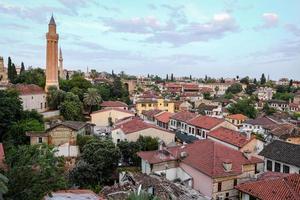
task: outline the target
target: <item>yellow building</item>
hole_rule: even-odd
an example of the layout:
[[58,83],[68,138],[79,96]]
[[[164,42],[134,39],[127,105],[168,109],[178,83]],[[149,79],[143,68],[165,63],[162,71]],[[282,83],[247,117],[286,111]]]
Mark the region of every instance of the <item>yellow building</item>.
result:
[[151,100],[153,99],[147,100],[141,100],[137,102],[136,103],[136,110],[139,115],[140,113],[141,115],[142,111],[146,111],[156,109],[173,113],[175,112],[175,104],[173,101],[162,99],[164,98],[158,98],[160,99]]

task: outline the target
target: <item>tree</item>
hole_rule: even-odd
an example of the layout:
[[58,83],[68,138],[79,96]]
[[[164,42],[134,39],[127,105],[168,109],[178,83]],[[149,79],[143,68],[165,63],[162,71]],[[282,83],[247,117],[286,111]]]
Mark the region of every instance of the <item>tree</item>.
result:
[[238,100],[237,103],[232,104],[228,107],[228,111],[232,114],[242,114],[248,116],[250,118],[255,118],[257,114],[257,110],[255,109],[253,101],[250,99],[240,99],[242,100]]
[[220,86],[215,86],[214,91],[215,89],[216,97],[218,95],[219,87]]
[[6,154],[5,161],[8,166],[8,170],[6,173],[7,178],[9,179],[8,186],[8,192],[4,197],[8,199],[21,200],[26,200],[41,199],[45,196],[53,191],[61,189],[65,189],[67,185],[64,176],[64,158],[54,156],[55,150],[47,145],[43,144],[41,145],[25,145],[16,147],[12,147]]
[[11,124],[17,121],[21,118],[21,114],[23,109],[21,100],[17,91],[15,90],[7,89],[9,90],[0,90],[0,136],[4,135],[3,134],[8,128]]
[[69,175],[71,182],[76,185],[81,187],[95,187],[98,185],[104,184],[112,181],[112,177],[118,165],[119,159],[121,155],[119,149],[114,144],[111,140],[101,139],[91,139],[88,143],[84,145],[82,154],[79,161]]
[[63,101],[60,105],[59,107],[61,115],[63,116],[65,120],[79,121],[83,120],[83,116],[82,113],[83,107],[81,102],[78,96],[70,92],[67,92]]
[[166,77],[166,81],[169,81],[169,78],[167,73]]
[[[136,142],[120,141],[117,145],[120,150],[121,154],[122,161],[127,164],[137,166],[140,164],[140,160],[136,153],[140,151],[142,149],[141,144],[143,143]],[[152,148],[150,147],[143,147],[146,148]],[[145,144],[144,142],[143,144]]]
[[263,107],[263,111],[268,115],[270,115],[276,112],[277,111],[273,108],[269,107],[269,104],[266,102]]
[[140,145],[140,150],[143,151],[148,151],[157,150],[158,148],[158,138],[154,138],[149,136],[140,136],[137,141],[138,145]]
[[66,79],[67,80],[69,80],[70,76],[69,78],[69,72],[67,70]]
[[43,131],[44,129],[44,124],[35,119],[25,119],[17,122],[15,122],[10,126],[8,130],[5,134],[3,139],[5,140],[5,145],[13,145],[13,146],[29,144],[29,137],[26,136],[26,132],[29,131]]
[[226,93],[225,92],[224,98],[227,99],[231,99],[235,96],[230,92]]
[[9,180],[8,179],[8,178],[1,173],[0,174],[0,199],[2,200],[3,198],[3,194],[6,194],[8,192],[8,188],[7,185]]
[[98,91],[99,94],[104,101],[110,100],[113,97],[111,96],[112,90],[112,86],[108,84],[98,84],[94,86]]
[[235,83],[233,84],[229,87],[227,88],[226,93],[230,93],[229,92],[233,94],[235,94],[239,93],[243,90],[242,85],[238,83]]
[[20,73],[21,75],[24,71],[25,73],[25,67],[23,62],[21,62],[21,66]]
[[171,82],[175,81],[174,80],[174,76],[172,72],[171,74]]
[[90,110],[89,108],[89,113],[91,113],[92,109],[93,106],[98,105],[101,101],[101,96],[99,94],[97,89],[95,88],[89,88],[87,93],[84,94],[84,98],[83,101],[85,105],[89,106]]
[[253,84],[257,85],[257,81],[255,77],[253,80]]
[[15,64],[10,62],[11,64],[8,65],[8,77],[11,83],[15,83],[17,77],[17,73],[16,69]]
[[260,84],[263,85],[266,83],[266,79],[264,73],[263,73],[260,80]]
[[210,92],[204,92],[203,94],[203,98],[207,100],[211,100],[212,98]]
[[45,75],[44,70],[40,68],[35,68],[37,69],[31,69],[24,71],[16,78],[15,83],[21,83],[30,84],[34,84],[44,88],[45,86],[45,82],[46,78]]
[[249,83],[249,77],[247,76],[243,78],[240,80],[240,84],[241,83],[248,85]]
[[255,93],[256,90],[256,85],[254,84],[248,84],[245,90],[245,91],[248,95],[252,95],[254,91]]
[[52,110],[56,110],[59,109],[60,104],[63,102],[64,98],[66,93],[64,91],[60,90],[58,90],[55,86],[51,86],[48,88],[47,99],[47,103],[48,107]]

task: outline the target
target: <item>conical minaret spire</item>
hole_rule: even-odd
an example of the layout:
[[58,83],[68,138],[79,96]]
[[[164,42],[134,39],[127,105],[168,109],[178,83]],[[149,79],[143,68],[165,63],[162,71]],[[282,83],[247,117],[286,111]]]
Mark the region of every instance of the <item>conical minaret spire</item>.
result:
[[59,75],[61,79],[64,79],[65,78],[64,74],[63,65],[63,59],[61,47],[60,46],[59,57]]
[[48,25],[48,33],[46,33],[47,46],[46,53],[46,81],[45,90],[48,91],[48,87],[50,86],[54,86],[58,88],[59,88],[58,75],[58,44],[59,36],[56,32],[56,24],[53,16],[52,14],[50,21]]

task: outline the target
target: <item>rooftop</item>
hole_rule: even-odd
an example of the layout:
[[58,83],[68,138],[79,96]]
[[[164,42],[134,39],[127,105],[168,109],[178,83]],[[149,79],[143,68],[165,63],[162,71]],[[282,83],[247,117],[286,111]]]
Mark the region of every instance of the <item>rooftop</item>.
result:
[[260,153],[259,155],[278,161],[292,165],[299,167],[300,167],[300,145],[294,144],[289,143],[278,140],[275,140],[265,147],[264,148]]
[[102,109],[97,111],[92,112],[91,115],[104,112],[112,112],[113,111],[118,112],[122,112],[134,115],[134,113],[130,111],[118,108],[104,108],[106,109]]
[[104,101],[99,105],[102,107],[127,107],[129,106],[125,103],[120,101]]
[[[167,148],[162,151],[139,152],[138,156],[147,161],[151,164],[166,162],[179,159],[178,156],[182,152],[186,152],[187,154],[186,158],[181,158],[181,162],[182,162],[207,175],[214,178],[221,177],[229,176],[238,175],[242,173],[242,165],[249,164],[262,163],[262,160],[253,156],[249,160],[244,156],[242,152],[238,151],[226,146],[208,139],[204,140],[197,140],[190,144],[180,146],[172,147]],[[228,161],[232,163],[232,171],[224,171],[223,163]],[[205,154],[201,153],[205,151]]]
[[156,115],[155,114],[155,119],[158,121],[165,123],[168,123],[170,120],[170,118],[173,114],[169,112],[162,112],[164,113],[160,113]]
[[222,127],[220,127],[208,133],[209,136],[217,139],[222,141],[240,148],[247,144],[250,140],[246,136],[239,132],[229,129]]
[[202,128],[208,130],[209,130],[215,127],[225,121],[223,119],[213,118],[215,117],[203,116],[199,116],[197,117],[192,119],[188,121],[188,125],[189,124],[196,127]]
[[252,196],[262,200],[284,200],[282,199],[296,200],[300,199],[300,174],[290,174],[274,173],[266,172],[262,177],[255,181],[246,182],[238,185],[236,188],[237,189]]
[[16,89],[21,95],[25,95],[40,94],[46,94],[43,88],[38,86],[39,85],[31,84],[18,84],[11,86]]
[[180,121],[186,122],[196,117],[197,115],[198,114],[187,111],[183,111],[179,112],[175,114],[172,117],[171,115],[171,119],[177,120]]
[[226,116],[226,118],[237,120],[247,120],[248,118],[248,117],[242,114],[234,114]]

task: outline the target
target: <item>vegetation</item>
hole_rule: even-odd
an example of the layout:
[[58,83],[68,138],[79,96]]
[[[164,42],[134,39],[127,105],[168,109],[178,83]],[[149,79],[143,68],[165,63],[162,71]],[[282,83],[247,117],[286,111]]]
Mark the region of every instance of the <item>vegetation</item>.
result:
[[37,200],[41,199],[46,195],[53,191],[60,189],[64,189],[67,185],[67,183],[64,177],[64,162],[62,157],[55,157],[53,148],[46,145],[24,145],[22,146],[14,147],[8,150],[6,155],[5,160],[9,170],[5,174],[9,180],[8,185],[8,192],[4,195],[5,199],[24,200]]
[[264,73],[263,73],[260,79],[260,84],[262,85],[266,84],[266,79]]
[[94,188],[100,185],[106,184],[112,181],[112,176],[117,168],[119,159],[121,155],[119,149],[115,146],[111,140],[92,139],[87,142],[83,147],[83,151],[80,159],[77,163],[74,169],[71,171],[69,176],[72,183],[83,188],[89,187]]
[[65,96],[62,103],[61,103],[59,108],[60,112],[60,113],[64,118],[66,120],[79,121],[83,120],[83,106],[78,96],[70,92],[66,92]]
[[142,190],[138,192],[135,191],[130,193],[127,199],[125,200],[158,200],[160,199],[156,197]]
[[3,199],[3,194],[5,194],[9,191],[8,190],[7,184],[9,180],[8,179],[8,178],[1,173],[0,174],[0,199]]
[[93,106],[97,106],[101,101],[101,96],[99,94],[97,89],[93,88],[89,88],[87,92],[87,93],[84,94],[84,98],[83,101],[85,105],[89,106],[89,113],[91,113],[92,109]]
[[257,110],[255,108],[254,103],[252,99],[241,99],[243,100],[238,100],[237,103],[231,104],[229,108],[228,106],[228,112],[229,110],[230,114],[243,114],[249,117],[250,118],[255,118],[257,115]]
[[233,94],[235,94],[240,93],[243,89],[242,90],[242,85],[238,83],[235,83],[233,84],[229,87],[227,88],[226,93],[230,93],[229,92]]
[[263,112],[268,115],[270,115],[276,112],[275,108],[271,108],[268,103],[265,103],[263,107]]
[[45,78],[46,80],[45,74],[43,69],[39,68],[34,68],[36,69],[31,69],[24,71],[21,70],[20,74],[19,75],[15,80],[15,83],[34,84],[37,85],[43,88],[45,87]]

